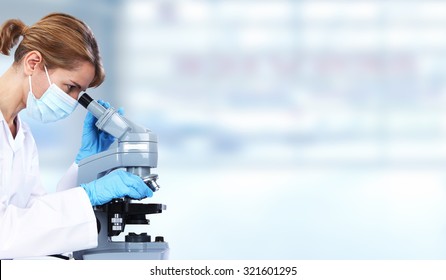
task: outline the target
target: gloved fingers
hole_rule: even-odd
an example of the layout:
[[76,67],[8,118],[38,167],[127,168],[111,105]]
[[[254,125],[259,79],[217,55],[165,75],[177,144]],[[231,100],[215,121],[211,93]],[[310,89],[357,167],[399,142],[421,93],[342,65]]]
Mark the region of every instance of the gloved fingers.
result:
[[[108,133],[103,131],[100,131],[99,134],[100,135],[100,139],[101,141],[105,141],[111,145],[111,144],[115,139],[115,137]],[[107,146],[106,148],[108,148]]]
[[109,109],[110,107],[110,103],[102,100],[101,100],[96,101],[104,107],[104,108]]
[[151,197],[153,196],[153,192],[143,181],[143,185],[138,185],[138,192],[142,195],[141,199],[144,198]]
[[121,170],[116,170],[100,178],[89,183],[79,185],[87,192],[87,193],[93,206],[105,204],[115,198],[121,198],[126,196],[135,199],[141,199],[154,196],[152,190],[147,186],[145,184],[140,177],[120,169]]
[[152,191],[143,181],[140,177],[135,175],[128,172],[125,172],[125,176],[128,178],[124,179],[129,183],[129,187],[133,189],[138,193],[138,197],[134,197],[132,198],[140,199],[153,196],[153,192]]
[[124,114],[125,112],[123,107],[121,107],[116,111],[120,114],[118,115],[124,116]]
[[89,112],[88,111],[84,120],[84,130],[87,129],[88,131],[92,129],[94,126],[97,120],[97,118],[93,116],[93,114]]
[[[100,100],[96,101],[107,109],[109,109],[111,107],[110,103],[102,100]],[[125,108],[121,107],[116,110],[121,116],[123,116],[125,112],[124,113],[124,109]]]
[[[115,141],[115,137],[114,137],[106,132],[98,130],[95,125],[98,119],[89,112],[88,112],[85,118],[84,123],[83,135],[85,136],[82,141],[86,143],[96,143],[97,146],[95,151],[93,153],[101,152],[102,151],[108,149],[111,144]],[[110,108],[110,103],[106,102],[102,100],[98,100],[98,103],[102,105],[106,109]]]
[[126,190],[125,196],[127,196],[133,199],[138,199],[138,200],[143,198],[145,197],[141,197],[140,193],[136,190],[130,187]]
[[[84,127],[90,128],[91,127],[96,123],[97,119],[97,118],[93,116],[91,112],[87,112],[87,114],[84,121]],[[110,104],[109,103],[102,100],[98,100],[98,103],[105,107],[106,109],[110,108]]]

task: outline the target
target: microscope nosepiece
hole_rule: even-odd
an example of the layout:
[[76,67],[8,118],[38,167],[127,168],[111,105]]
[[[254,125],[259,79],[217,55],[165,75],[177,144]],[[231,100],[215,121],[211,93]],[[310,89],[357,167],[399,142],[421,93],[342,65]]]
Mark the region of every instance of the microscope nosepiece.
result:
[[153,192],[158,191],[160,187],[156,181],[158,179],[158,175],[156,174],[150,174],[149,176],[142,178],[144,182]]

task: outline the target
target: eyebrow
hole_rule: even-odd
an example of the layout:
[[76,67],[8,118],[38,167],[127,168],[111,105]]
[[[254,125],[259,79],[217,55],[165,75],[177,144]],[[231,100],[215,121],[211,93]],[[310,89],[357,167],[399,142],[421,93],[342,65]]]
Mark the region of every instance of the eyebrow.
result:
[[74,81],[70,80],[73,84],[77,86],[81,91],[86,91],[86,88],[84,89],[77,83]]

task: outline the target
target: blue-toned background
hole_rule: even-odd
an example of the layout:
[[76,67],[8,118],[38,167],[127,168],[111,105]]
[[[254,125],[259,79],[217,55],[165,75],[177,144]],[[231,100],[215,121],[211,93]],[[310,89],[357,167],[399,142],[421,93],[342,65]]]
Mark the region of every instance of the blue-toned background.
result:
[[[151,235],[163,235],[171,245],[171,259],[446,259],[446,63],[446,1],[293,1],[289,0],[163,1],[130,0],[126,1],[30,1],[5,1],[0,11],[0,19],[20,18],[30,25],[51,11],[69,12],[90,24],[99,41],[108,77],[104,85],[88,92],[94,97],[108,100],[117,107],[124,107],[129,118],[152,129],[159,136],[159,182],[162,188],[150,201],[167,204],[167,211],[151,219]],[[40,152],[42,176],[48,191],[54,191],[55,185],[77,153],[85,110],[79,106],[73,116],[55,125],[40,125],[30,120]],[[11,63],[11,57],[0,57],[0,67],[3,72]]]

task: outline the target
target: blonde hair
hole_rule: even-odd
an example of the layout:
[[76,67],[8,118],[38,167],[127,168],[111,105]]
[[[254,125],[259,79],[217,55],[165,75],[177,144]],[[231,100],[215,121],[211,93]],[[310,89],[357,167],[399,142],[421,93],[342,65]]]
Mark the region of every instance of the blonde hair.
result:
[[39,51],[42,55],[44,64],[49,68],[61,68],[71,70],[77,67],[80,62],[88,61],[95,67],[95,76],[89,87],[97,87],[104,81],[105,75],[97,43],[92,31],[86,24],[73,16],[61,13],[53,13],[43,17],[40,21],[29,27],[20,20],[16,19],[7,20],[0,28],[0,54],[9,55],[12,48],[19,42],[20,36],[23,37],[17,48],[14,55],[14,62],[19,62],[30,51]]

